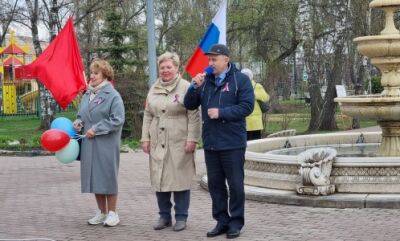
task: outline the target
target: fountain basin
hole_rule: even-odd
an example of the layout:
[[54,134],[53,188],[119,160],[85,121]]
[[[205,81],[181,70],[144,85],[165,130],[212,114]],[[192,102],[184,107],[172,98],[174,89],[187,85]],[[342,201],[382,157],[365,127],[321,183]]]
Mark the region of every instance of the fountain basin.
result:
[[400,5],[400,0],[375,0],[371,2],[369,6],[371,8],[375,8],[392,7],[398,7],[396,6]]
[[360,53],[370,58],[379,58],[396,57],[395,61],[399,62],[400,50],[400,34],[390,34],[388,35],[383,35],[367,36],[355,38],[353,41],[357,43],[358,47],[357,48]]
[[342,113],[346,115],[354,117],[367,118],[375,119],[379,121],[400,121],[400,96],[393,96],[371,95],[366,96],[355,96],[343,97],[335,98],[335,102],[339,102]]
[[[295,191],[300,177],[299,173],[300,165],[297,161],[297,155],[286,155],[274,154],[273,151],[282,149],[289,144],[293,148],[297,147],[334,146],[338,143],[348,145],[355,144],[362,133],[356,132],[321,134],[263,139],[249,142],[246,154],[245,171],[245,185],[280,190]],[[341,193],[400,193],[400,157],[358,157],[337,157],[333,165],[331,177],[331,183],[336,184],[336,192]],[[363,133],[365,144],[378,143],[381,141],[381,132],[372,132],[370,133]]]
[[[333,163],[330,181],[336,188],[336,193],[328,196],[312,196],[300,195],[296,193],[296,188],[301,179],[299,172],[300,166],[295,153],[282,153],[281,150],[293,150],[297,148],[313,148],[317,146],[330,146],[334,148],[338,145],[344,146],[355,145],[361,148],[362,144],[357,144],[361,139],[367,147],[378,146],[382,139],[381,132],[341,132],[336,133],[305,135],[261,139],[248,142],[245,165],[245,192],[248,199],[272,203],[307,206],[338,208],[400,208],[400,157],[361,157],[357,156],[351,157],[339,155]],[[207,175],[201,178],[200,185],[207,190]]]
[[305,151],[311,148],[329,148],[327,147],[334,148],[337,152],[337,157],[377,157],[378,150],[381,143],[364,143],[362,144],[339,144],[327,145],[313,146],[297,147],[274,150],[266,152],[266,154],[272,154],[283,155],[296,156]]

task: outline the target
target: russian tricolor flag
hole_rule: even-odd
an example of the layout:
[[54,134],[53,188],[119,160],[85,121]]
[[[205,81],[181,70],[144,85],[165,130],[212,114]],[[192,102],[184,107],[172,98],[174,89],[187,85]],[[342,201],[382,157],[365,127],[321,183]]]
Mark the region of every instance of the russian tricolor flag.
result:
[[196,74],[204,72],[206,67],[208,66],[208,59],[205,53],[209,51],[211,47],[215,44],[222,44],[226,45],[226,20],[227,4],[227,0],[223,0],[220,5],[219,9],[208,28],[204,36],[199,45],[190,59],[185,69],[191,77],[194,77]]

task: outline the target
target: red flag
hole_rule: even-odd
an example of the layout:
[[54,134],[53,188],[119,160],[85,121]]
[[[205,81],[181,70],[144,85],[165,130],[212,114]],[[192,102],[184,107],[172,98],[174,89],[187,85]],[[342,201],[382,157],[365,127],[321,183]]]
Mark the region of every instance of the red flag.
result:
[[30,79],[37,78],[52,94],[57,103],[64,109],[72,102],[79,92],[85,90],[87,86],[84,76],[84,69],[75,32],[74,30],[72,18],[69,18],[66,24],[56,37],[44,51],[35,61],[28,65],[20,67],[16,69],[16,79]]

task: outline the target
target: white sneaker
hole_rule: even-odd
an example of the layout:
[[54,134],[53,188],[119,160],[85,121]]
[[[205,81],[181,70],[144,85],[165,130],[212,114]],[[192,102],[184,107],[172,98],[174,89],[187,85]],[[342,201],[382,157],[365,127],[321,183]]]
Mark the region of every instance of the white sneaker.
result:
[[98,210],[96,211],[96,215],[92,218],[88,220],[88,223],[91,225],[96,225],[100,224],[104,222],[107,216],[106,214],[100,212],[102,211]]
[[108,226],[112,227],[117,225],[120,221],[118,214],[112,211],[109,211],[109,212],[104,222],[105,227],[106,226]]

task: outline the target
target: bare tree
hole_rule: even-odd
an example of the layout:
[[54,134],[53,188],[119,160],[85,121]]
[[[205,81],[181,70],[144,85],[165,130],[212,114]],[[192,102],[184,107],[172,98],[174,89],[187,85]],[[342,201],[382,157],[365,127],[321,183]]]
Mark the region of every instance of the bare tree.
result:
[[333,101],[336,96],[336,85],[340,84],[343,76],[344,57],[343,59],[345,45],[347,38],[349,24],[348,19],[348,14],[350,9],[349,0],[335,0],[329,9],[331,9],[330,13],[332,18],[333,28],[334,30],[331,36],[331,40],[333,52],[333,58],[330,58],[328,63],[327,80],[327,89],[325,95],[321,114],[319,130],[335,130],[337,127],[335,116],[336,103]]
[[[44,88],[43,84],[39,83],[39,89],[41,117],[41,129],[46,130],[50,128],[51,123],[54,118],[55,112],[54,101],[49,91]],[[35,50],[37,57],[42,53],[42,49],[40,43],[38,33],[39,6],[38,0],[33,0],[33,2],[30,0],[25,0],[29,15],[30,27],[32,33],[32,37]]]
[[[371,66],[369,59],[365,56],[359,54],[354,43],[352,43],[353,38],[361,36],[365,36],[370,35],[371,29],[371,9],[361,0],[350,0],[351,8],[349,20],[351,24],[352,28],[351,34],[349,37],[347,46],[349,50],[348,53],[348,66],[350,74],[351,83],[354,87],[354,91],[356,95],[363,94],[364,90],[364,82],[370,80],[370,75],[369,66]],[[360,128],[360,122],[359,118],[352,118],[352,129]]]
[[36,56],[40,55],[42,53],[42,49],[40,43],[38,31],[39,8],[39,4],[38,0],[33,0],[33,2],[30,0],[25,0],[28,12],[28,16],[27,16],[29,19],[30,25],[23,22],[22,23],[26,26],[27,26],[31,29],[33,45],[35,50]]
[[299,34],[301,37],[303,45],[305,67],[308,75],[308,88],[310,96],[311,103],[311,116],[309,124],[308,131],[314,131],[318,129],[319,125],[321,109],[322,109],[322,99],[319,80],[317,77],[318,72],[317,68],[317,64],[316,49],[315,50],[316,43],[313,18],[316,14],[315,8],[312,0],[299,0],[298,17],[298,24]]
[[18,5],[19,0],[15,0],[15,2],[11,5],[9,1],[4,2],[0,0],[0,3],[2,7],[0,11],[0,17],[1,31],[0,42],[0,46],[2,46],[5,40],[5,37],[7,33],[9,27],[12,21],[14,21],[17,12],[21,10],[21,9]]

